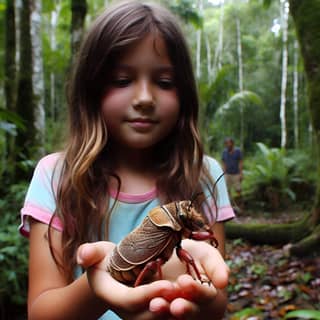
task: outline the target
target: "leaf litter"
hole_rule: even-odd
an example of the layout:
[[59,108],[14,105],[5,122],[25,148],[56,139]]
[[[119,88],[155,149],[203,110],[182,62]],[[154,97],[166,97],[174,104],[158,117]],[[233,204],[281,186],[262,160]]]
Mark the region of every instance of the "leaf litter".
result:
[[231,270],[228,289],[229,301],[225,320],[255,320],[282,319],[289,311],[305,309],[312,310],[320,310],[320,257],[289,257],[283,247],[266,245],[253,245],[241,239],[227,240],[227,255],[226,260]]

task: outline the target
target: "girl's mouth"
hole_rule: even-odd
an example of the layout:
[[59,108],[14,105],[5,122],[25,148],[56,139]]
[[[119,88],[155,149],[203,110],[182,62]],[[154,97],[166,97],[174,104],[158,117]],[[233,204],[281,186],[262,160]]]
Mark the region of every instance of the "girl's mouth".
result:
[[136,118],[128,120],[129,125],[133,128],[139,131],[147,131],[151,129],[157,122],[155,120],[147,118]]

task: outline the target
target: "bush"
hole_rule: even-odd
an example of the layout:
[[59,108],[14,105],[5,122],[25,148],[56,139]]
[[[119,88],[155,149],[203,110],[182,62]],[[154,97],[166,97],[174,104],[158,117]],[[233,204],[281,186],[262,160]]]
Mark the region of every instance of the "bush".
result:
[[313,189],[313,182],[308,180],[304,175],[305,169],[312,162],[301,152],[297,152],[289,154],[286,150],[277,148],[269,148],[262,143],[257,143],[258,150],[252,159],[246,161],[246,166],[244,171],[243,194],[244,198],[252,204],[258,205],[270,210],[276,210],[296,201],[298,190],[304,185],[306,188]]
[[26,183],[20,183],[10,187],[4,198],[0,200],[0,211],[3,213],[0,221],[0,241],[1,245],[0,252],[0,298],[1,318],[7,318],[6,315],[9,316],[13,310],[26,304],[27,288],[28,260],[28,245],[27,240],[20,235],[18,231],[18,226],[20,221],[19,212],[23,202],[27,187]]

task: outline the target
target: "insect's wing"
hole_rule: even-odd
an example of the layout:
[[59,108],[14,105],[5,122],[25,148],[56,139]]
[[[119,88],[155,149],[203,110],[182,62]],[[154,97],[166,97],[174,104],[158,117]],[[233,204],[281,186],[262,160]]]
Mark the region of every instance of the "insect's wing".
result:
[[162,206],[161,207],[157,207],[151,210],[148,215],[151,220],[156,226],[163,227],[168,227],[172,229],[172,230],[179,231],[182,229],[181,225],[178,223],[176,215],[177,215],[175,204],[174,202]]
[[118,246],[118,252],[122,259],[126,261],[127,263],[135,265],[139,265],[151,260],[155,257],[161,254],[161,252],[167,249],[172,251],[178,241],[176,233],[169,228],[155,226],[148,217],[146,217],[140,227],[136,229],[125,238],[121,242]]

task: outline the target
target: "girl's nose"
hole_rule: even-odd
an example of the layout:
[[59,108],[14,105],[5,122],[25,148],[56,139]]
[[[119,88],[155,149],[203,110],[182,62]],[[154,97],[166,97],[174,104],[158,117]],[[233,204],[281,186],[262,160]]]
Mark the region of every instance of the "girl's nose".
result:
[[152,91],[152,86],[148,80],[141,80],[137,85],[137,87],[134,100],[132,105],[136,108],[144,108],[142,109],[153,107],[154,105],[154,99]]

